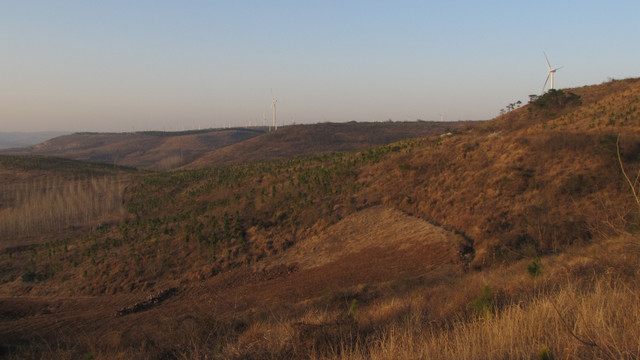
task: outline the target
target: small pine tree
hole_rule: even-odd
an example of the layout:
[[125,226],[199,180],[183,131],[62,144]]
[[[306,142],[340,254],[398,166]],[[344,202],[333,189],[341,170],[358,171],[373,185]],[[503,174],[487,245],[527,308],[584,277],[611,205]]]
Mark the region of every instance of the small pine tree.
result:
[[543,346],[538,352],[537,357],[538,360],[551,360],[552,358],[550,354],[549,355],[549,350],[547,346]]
[[489,314],[493,309],[493,305],[494,299],[489,285],[485,285],[481,295],[477,297],[472,301],[471,306],[476,315],[480,316],[484,316]]
[[357,315],[359,308],[359,304],[357,300],[355,298],[351,300],[347,313],[350,317],[354,317]]

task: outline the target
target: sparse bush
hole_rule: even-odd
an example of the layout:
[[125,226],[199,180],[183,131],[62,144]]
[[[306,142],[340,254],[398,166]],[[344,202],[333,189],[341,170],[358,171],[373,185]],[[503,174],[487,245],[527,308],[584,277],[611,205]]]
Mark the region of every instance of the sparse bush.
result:
[[411,170],[412,168],[411,164],[407,163],[402,163],[399,165],[399,169],[402,170]]
[[549,350],[547,346],[543,346],[538,352],[537,357],[538,360],[552,360],[552,358],[549,352]]
[[359,310],[359,302],[355,298],[350,301],[347,313],[350,317],[355,318]]
[[477,316],[482,317],[489,315],[493,311],[494,303],[494,298],[489,285],[485,285],[482,290],[482,294],[477,297],[472,301],[471,306],[472,309]]
[[541,259],[540,258],[536,258],[536,259],[527,265],[527,273],[532,276],[534,277],[541,276],[543,272],[542,269]]

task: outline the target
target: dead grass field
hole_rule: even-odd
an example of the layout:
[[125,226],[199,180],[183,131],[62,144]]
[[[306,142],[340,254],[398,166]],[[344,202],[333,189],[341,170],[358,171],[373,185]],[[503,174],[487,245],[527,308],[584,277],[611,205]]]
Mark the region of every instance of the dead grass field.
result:
[[391,248],[395,251],[404,251],[413,252],[418,246],[429,250],[430,256],[429,260],[425,262],[425,266],[437,267],[447,263],[459,262],[461,251],[468,241],[461,236],[445,230],[418,218],[412,217],[394,209],[378,206],[363,210],[349,216],[323,231],[320,235],[313,236],[297,243],[281,256],[277,257],[276,263],[285,264],[294,263],[303,268],[311,268],[329,264],[341,258],[347,258],[368,248]]
[[0,209],[0,237],[6,240],[12,237],[32,236],[49,232],[55,232],[73,226],[82,227],[104,219],[106,215],[112,215],[116,219],[120,219],[124,215],[123,200],[124,190],[129,181],[129,176],[105,176],[98,178],[80,178],[69,180],[62,177],[50,177],[35,179],[17,184],[0,184],[0,195],[3,205]]

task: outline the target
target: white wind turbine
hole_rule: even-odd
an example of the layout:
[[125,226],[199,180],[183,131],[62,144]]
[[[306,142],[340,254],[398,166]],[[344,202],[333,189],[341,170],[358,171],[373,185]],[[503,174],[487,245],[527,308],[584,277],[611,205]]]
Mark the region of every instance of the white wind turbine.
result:
[[277,131],[276,112],[276,107],[277,99],[274,97],[273,92],[271,89],[272,101],[272,108],[273,112],[272,119],[272,125],[275,131],[276,129]]
[[552,68],[549,62],[547,55],[543,52],[544,55],[548,66],[548,74],[544,84],[542,92],[544,93],[544,90],[549,79],[551,80],[550,85],[550,89],[554,89],[554,76],[556,71],[564,67],[561,67],[563,66],[556,68]]

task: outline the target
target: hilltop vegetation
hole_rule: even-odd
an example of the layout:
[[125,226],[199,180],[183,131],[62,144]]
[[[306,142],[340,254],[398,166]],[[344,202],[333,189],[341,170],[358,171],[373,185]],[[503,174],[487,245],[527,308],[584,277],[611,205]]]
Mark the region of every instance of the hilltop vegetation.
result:
[[[635,358],[640,344],[637,269],[640,263],[638,183],[633,181],[640,168],[640,80],[630,79],[587,87],[553,91],[491,121],[441,135],[416,138],[350,152],[328,152],[317,155],[168,172],[132,173],[122,169],[109,170],[128,187],[95,187],[87,193],[111,192],[123,195],[115,220],[80,235],[50,238],[34,248],[4,250],[0,293],[13,296],[40,296],[29,302],[30,309],[55,307],[53,314],[20,308],[16,301],[5,299],[3,305],[16,311],[4,315],[0,328],[13,342],[5,350],[19,356],[82,356],[172,358],[452,358]],[[14,158],[2,161],[3,172],[17,179],[51,171]],[[141,294],[162,292],[157,296],[142,312],[129,311]],[[47,299],[62,294],[73,298],[77,314],[66,303]],[[86,332],[109,340],[99,343],[82,337]],[[51,319],[61,322],[33,331]],[[70,331],[64,339],[55,334],[62,329]],[[243,148],[254,152],[253,138]],[[624,178],[621,167],[630,175],[630,184]],[[118,312],[129,315],[109,317]]]

